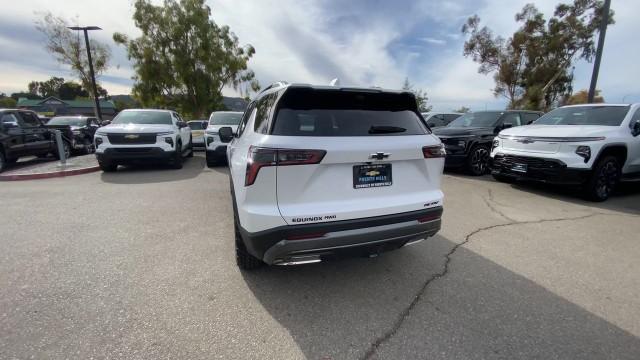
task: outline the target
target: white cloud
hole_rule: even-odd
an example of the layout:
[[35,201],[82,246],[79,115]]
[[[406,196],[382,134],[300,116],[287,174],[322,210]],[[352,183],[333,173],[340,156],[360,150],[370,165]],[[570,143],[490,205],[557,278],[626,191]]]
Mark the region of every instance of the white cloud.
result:
[[429,37],[423,37],[419,40],[421,40],[427,43],[437,45],[444,45],[448,42],[444,41],[446,40]]

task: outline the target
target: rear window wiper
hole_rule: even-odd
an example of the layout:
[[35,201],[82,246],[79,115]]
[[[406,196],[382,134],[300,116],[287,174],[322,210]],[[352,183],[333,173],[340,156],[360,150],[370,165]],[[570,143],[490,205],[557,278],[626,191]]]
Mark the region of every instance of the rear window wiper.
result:
[[394,133],[405,132],[407,129],[401,127],[389,126],[371,126],[368,132],[370,134]]

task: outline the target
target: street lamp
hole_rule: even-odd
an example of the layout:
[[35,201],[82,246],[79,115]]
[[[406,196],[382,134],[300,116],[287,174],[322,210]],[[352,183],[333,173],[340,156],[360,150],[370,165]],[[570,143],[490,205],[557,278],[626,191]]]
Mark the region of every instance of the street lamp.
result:
[[92,84],[95,106],[96,117],[102,122],[102,115],[99,100],[95,78],[91,55],[90,46],[88,35],[88,31],[93,30],[103,30],[97,26],[86,26],[84,27],[74,26],[72,27],[68,27],[68,29],[73,30],[82,30],[84,33],[85,40],[88,59],[90,73]]

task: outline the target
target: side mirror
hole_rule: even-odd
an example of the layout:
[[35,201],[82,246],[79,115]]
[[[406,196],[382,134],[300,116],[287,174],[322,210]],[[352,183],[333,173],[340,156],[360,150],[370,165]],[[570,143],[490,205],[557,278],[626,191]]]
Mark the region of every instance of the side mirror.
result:
[[111,120],[103,120],[100,124],[100,126],[106,126],[110,124],[111,124]]
[[635,137],[639,135],[640,135],[640,120],[638,120],[633,124],[632,131],[632,135]]
[[184,128],[188,126],[188,124],[186,122],[182,121],[178,121],[177,124],[178,128]]
[[512,128],[513,126],[513,124],[509,123],[505,123],[502,125],[502,129]]
[[234,135],[232,128],[228,126],[223,127],[219,128],[218,133],[222,142],[224,143],[228,143],[229,142],[233,139]]

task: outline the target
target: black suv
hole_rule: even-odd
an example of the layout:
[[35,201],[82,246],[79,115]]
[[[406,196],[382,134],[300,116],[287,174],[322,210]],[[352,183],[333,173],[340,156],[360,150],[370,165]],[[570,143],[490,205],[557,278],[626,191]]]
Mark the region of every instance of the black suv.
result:
[[[37,156],[44,157],[51,153],[57,156],[57,148],[54,133],[42,123],[35,112],[26,110],[4,109],[0,109],[0,172],[4,170],[7,164],[16,162],[20,157],[29,156]],[[71,148],[71,134],[63,130],[63,146],[66,157],[70,156]]]
[[544,113],[535,111],[504,110],[506,111],[481,111],[468,113],[454,120],[445,127],[434,129],[433,133],[440,138],[446,149],[446,156],[445,167],[454,168],[464,168],[468,173],[478,176],[487,173],[489,169],[489,157],[493,139],[502,129],[529,124],[537,119]]

